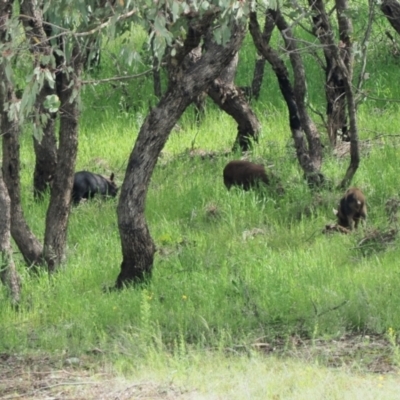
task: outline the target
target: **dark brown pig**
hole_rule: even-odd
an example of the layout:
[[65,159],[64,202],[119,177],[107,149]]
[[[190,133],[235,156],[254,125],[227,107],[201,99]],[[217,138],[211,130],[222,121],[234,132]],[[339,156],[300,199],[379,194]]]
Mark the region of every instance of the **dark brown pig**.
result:
[[[223,171],[223,177],[225,186],[229,189],[233,186],[241,186],[245,191],[262,183],[266,185],[271,184],[271,180],[276,181],[275,177],[267,175],[265,168],[262,164],[258,164],[244,160],[233,160],[226,165]],[[283,193],[283,189],[279,186],[278,192]]]
[[358,226],[360,219],[365,220],[367,216],[366,200],[364,195],[360,189],[354,187],[348,189],[343,197],[339,203],[338,210],[333,210],[338,219],[338,225],[343,227],[352,230]]

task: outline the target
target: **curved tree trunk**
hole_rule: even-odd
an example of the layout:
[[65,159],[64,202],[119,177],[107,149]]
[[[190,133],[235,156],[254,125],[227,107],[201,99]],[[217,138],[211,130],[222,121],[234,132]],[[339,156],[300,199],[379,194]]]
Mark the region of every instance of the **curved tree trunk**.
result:
[[[116,282],[116,288],[122,288],[125,284],[141,282],[150,277],[152,271],[155,247],[147,226],[144,214],[146,197],[149,184],[159,154],[164,146],[173,127],[187,107],[192,103],[194,98],[204,91],[230,61],[241,45],[245,32],[244,27],[235,27],[232,32],[231,40],[223,47],[212,43],[200,60],[188,69],[184,68],[183,59],[173,58],[176,66],[170,76],[169,87],[156,107],[152,109],[141,128],[129,160],[118,206],[118,223],[121,240],[123,259],[121,265],[121,271]],[[186,38],[183,55],[187,54],[200,43],[201,36],[197,34],[194,38]],[[211,21],[206,21],[206,29]],[[197,25],[197,29],[205,28]]]
[[[256,13],[250,13],[250,21],[249,28],[256,48],[271,65],[277,77],[281,92],[287,104],[289,115],[289,122],[298,160],[301,167],[307,179],[310,184],[320,184],[324,179],[320,171],[320,162],[315,162],[310,153],[307,142],[305,138],[297,103],[295,93],[289,78],[289,73],[283,61],[278,54],[268,43],[263,40],[258,22]],[[266,24],[271,25],[275,25],[275,20],[269,10],[266,15]]]
[[237,68],[238,60],[238,54],[236,54],[230,63],[208,89],[208,94],[212,99],[221,109],[234,118],[238,125],[238,134],[233,147],[235,151],[238,147],[243,151],[249,150],[251,143],[251,139],[258,142],[258,134],[261,126],[256,116],[250,107],[242,91],[233,83]]
[[[2,139],[3,147],[3,165],[2,163],[3,178],[8,190],[11,201],[11,234],[24,258],[28,266],[42,264],[43,260],[42,258],[43,248],[41,244],[30,229],[25,219],[21,203],[20,168],[20,162],[19,127],[17,123],[9,121],[8,116],[6,112],[2,112],[1,119],[1,125],[3,133]],[[1,99],[0,104],[4,104]]]
[[[0,116],[1,121],[2,141],[2,153],[3,157],[2,168],[3,179],[6,186],[11,203],[10,209],[11,229],[11,234],[24,258],[25,262],[30,266],[42,263],[42,246],[30,229],[26,222],[22,208],[21,201],[20,172],[20,148],[19,139],[20,129],[17,121],[10,121],[7,111],[3,108],[6,103],[11,104],[17,101],[13,88],[9,82],[5,72],[6,68],[7,59],[3,57],[3,61],[0,65],[0,80],[2,83],[0,86],[0,104],[2,108]],[[5,23],[11,14],[12,6],[12,1],[0,3],[0,16],[1,20],[0,29],[0,39],[1,43],[6,43],[7,39],[6,25]]]
[[21,283],[12,258],[11,237],[10,228],[11,230],[11,211],[10,213],[11,203],[6,186],[3,180],[2,172],[0,170],[0,251],[0,279],[3,284],[8,287],[11,298],[11,302],[14,307],[18,305],[20,298]]

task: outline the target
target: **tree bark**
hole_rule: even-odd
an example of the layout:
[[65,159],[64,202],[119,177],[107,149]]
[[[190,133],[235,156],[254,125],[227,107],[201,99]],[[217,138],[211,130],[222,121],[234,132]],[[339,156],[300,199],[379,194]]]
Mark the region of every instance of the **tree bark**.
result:
[[79,104],[80,80],[86,56],[78,42],[73,49],[70,63],[71,71],[63,71],[61,82],[62,88],[59,95],[60,101],[60,118],[59,147],[57,157],[58,161],[51,189],[51,197],[46,216],[46,222],[44,242],[44,254],[49,272],[54,272],[64,259],[67,236],[67,232],[71,201],[71,197],[78,146],[78,136]]
[[260,95],[264,74],[265,65],[266,61],[264,57],[260,56],[259,55],[256,61],[254,69],[252,82],[251,87],[251,98],[258,100],[258,99]]
[[353,74],[353,56],[351,36],[352,36],[352,24],[350,19],[347,15],[348,5],[348,0],[335,0],[340,39],[340,45],[335,54],[336,56],[336,60],[341,70],[344,80],[350,127],[349,135],[350,137],[350,164],[343,179],[340,184],[339,187],[343,189],[347,188],[356,172],[360,163],[359,146],[356,112],[356,108],[352,84]]
[[[310,155],[307,142],[305,138],[295,94],[289,78],[289,73],[283,61],[275,50],[271,48],[268,42],[264,42],[258,22],[256,12],[250,13],[250,21],[249,28],[255,45],[260,54],[270,63],[277,77],[280,89],[288,107],[289,117],[289,122],[298,160],[300,165],[303,170],[307,180],[311,184],[320,184],[324,179],[319,171],[320,163],[315,161]],[[268,10],[266,14],[266,24],[271,25],[275,25],[275,19],[272,12]]]
[[[21,202],[20,171],[20,150],[19,139],[20,129],[17,121],[10,121],[7,111],[4,106],[6,103],[11,104],[17,101],[14,90],[5,73],[7,59],[3,57],[3,61],[0,65],[0,81],[3,83],[0,86],[0,92],[2,143],[3,162],[2,163],[2,174],[11,202],[10,210],[11,220],[11,234],[24,258],[25,262],[30,266],[42,263],[42,246],[30,229],[26,222],[22,208]],[[3,44],[7,43],[7,30],[6,21],[10,17],[12,10],[12,1],[0,2],[0,16],[1,20],[0,29],[0,40]]]
[[251,146],[251,138],[257,143],[259,133],[261,126],[256,116],[250,107],[242,91],[234,83],[234,79],[236,72],[238,61],[238,54],[236,54],[228,66],[224,70],[219,77],[213,81],[207,92],[211,98],[221,109],[234,118],[238,125],[238,133],[233,147],[233,151],[239,148],[243,151],[249,150]]
[[2,173],[0,170],[0,251],[0,280],[8,289],[10,294],[12,306],[14,307],[18,306],[20,299],[21,282],[15,267],[12,256],[11,237],[10,228],[11,230],[11,211],[10,213],[11,203],[6,186],[3,179]]
[[348,134],[346,107],[346,93],[341,70],[337,64],[335,57],[331,50],[331,46],[335,44],[334,40],[332,28],[323,0],[309,0],[309,4],[314,13],[312,17],[313,21],[313,33],[319,40],[323,47],[325,62],[325,92],[327,103],[326,113],[327,115],[327,129],[329,141],[333,147],[336,145],[339,131],[341,132],[342,140],[349,141]]
[[[256,61],[254,70],[252,83],[251,88],[251,96],[257,100],[259,97],[262,85],[264,74],[264,70],[266,59],[262,56],[263,55],[259,53]],[[262,39],[265,44],[269,44],[275,25],[268,22],[268,18],[265,18],[264,27],[262,35]]]
[[[197,34],[186,39],[182,53],[171,59],[170,79],[168,88],[158,104],[150,113],[141,128],[133,150],[129,159],[124,181],[121,188],[121,194],[118,206],[118,223],[121,240],[123,259],[121,265],[121,271],[116,282],[116,288],[122,288],[125,284],[142,282],[151,276],[155,250],[155,246],[149,232],[144,214],[147,189],[159,154],[166,142],[170,132],[179,118],[185,110],[201,92],[205,90],[229,63],[241,45],[245,32],[244,27],[233,27],[231,39],[224,48],[212,43],[200,60],[188,69],[184,68],[183,58],[200,43],[201,36],[198,31],[202,28],[197,24]],[[211,21],[204,25],[208,27]]]
[[[306,79],[304,65],[301,57],[296,45],[296,42],[291,29],[286,22],[279,9],[275,10],[271,10],[271,14],[275,20],[276,24],[284,39],[291,63],[294,76],[294,93],[302,128],[305,133],[307,139],[310,159],[313,165],[313,170],[317,172],[317,175],[313,174],[313,179],[320,175],[319,173],[322,163],[322,147],[319,133],[314,123],[308,114],[305,101],[307,89],[306,86]],[[312,182],[316,184],[319,182]]]
[[[11,202],[7,188],[3,179],[3,174],[0,170],[0,259],[0,279],[3,284],[7,286],[11,297],[12,306],[17,307],[20,300],[21,283],[12,258],[11,235]],[[0,3],[0,38],[2,44],[6,39],[6,24],[12,12],[12,1],[4,1]],[[0,104],[3,105],[8,93],[8,87],[5,74],[5,67],[3,62],[0,67],[0,79],[3,84],[0,88]],[[4,110],[1,116],[1,127],[3,134],[6,127],[3,126]]]
[[396,0],[383,0],[380,6],[381,10],[388,20],[391,25],[396,31],[399,35],[400,33],[400,3]]
[[[46,191],[51,183],[54,176],[57,163],[57,143],[55,133],[55,122],[56,114],[51,114],[45,109],[44,103],[48,95],[56,94],[56,87],[51,88],[47,82],[43,86],[36,98],[35,105],[35,124],[42,125],[40,116],[47,115],[47,121],[43,127],[43,135],[40,140],[34,136],[33,140],[36,159],[33,180],[33,189],[35,198],[40,199]],[[46,65],[41,64],[42,57],[52,55],[53,49],[48,39],[49,28],[43,26],[43,14],[41,9],[31,1],[23,1],[21,4],[21,11],[25,17],[22,19],[25,30],[25,34],[31,45],[30,50],[35,59],[35,66],[39,66],[44,69],[47,68],[50,72],[54,72],[55,66],[50,62]]]

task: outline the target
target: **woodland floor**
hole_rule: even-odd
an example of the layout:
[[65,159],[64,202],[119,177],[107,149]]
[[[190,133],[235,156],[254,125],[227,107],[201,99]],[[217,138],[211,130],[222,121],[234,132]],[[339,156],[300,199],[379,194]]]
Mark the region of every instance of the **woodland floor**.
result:
[[[177,385],[172,383],[159,383],[158,379],[137,382],[133,376],[129,378],[118,376],[108,368],[99,364],[99,360],[91,354],[78,359],[55,360],[50,357],[29,357],[3,353],[0,357],[0,400],[21,399],[28,400],[55,400],[100,399],[127,400],[136,399],[173,400],[190,400],[207,398],[195,389],[181,388]],[[277,340],[275,344],[261,343],[254,343],[254,348],[266,354],[266,358],[270,354],[283,359],[294,359],[306,363],[323,365],[334,369],[343,367],[351,373],[366,374],[395,375],[399,371],[393,352],[393,348],[384,336],[373,335],[353,336],[347,335],[335,341],[331,340],[327,341],[321,340],[305,341],[297,337],[292,337],[289,343]],[[228,350],[234,353],[243,351],[239,348]]]

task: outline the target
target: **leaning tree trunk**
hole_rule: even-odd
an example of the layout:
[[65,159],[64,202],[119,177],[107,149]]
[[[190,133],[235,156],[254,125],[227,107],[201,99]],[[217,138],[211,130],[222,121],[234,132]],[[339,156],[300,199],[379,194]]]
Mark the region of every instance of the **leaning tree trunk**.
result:
[[58,161],[51,189],[51,197],[46,217],[46,224],[44,242],[44,254],[49,272],[54,272],[64,259],[67,236],[67,232],[71,200],[71,196],[78,145],[79,96],[75,94],[80,92],[80,83],[83,67],[86,57],[82,50],[80,44],[76,44],[72,53],[70,66],[71,71],[67,71],[63,72],[61,81],[62,89],[60,92],[60,116],[59,147],[57,157]]
[[[56,94],[56,88],[51,88],[46,81],[35,100],[35,124],[42,125],[43,136],[40,140],[33,136],[34,148],[36,159],[33,180],[33,189],[35,198],[40,199],[48,188],[54,176],[57,163],[57,146],[55,132],[55,122],[56,114],[51,114],[45,109],[44,104],[47,96]],[[25,30],[25,34],[30,43],[30,50],[35,60],[35,66],[53,72],[54,68],[50,62],[46,65],[42,65],[42,60],[51,56],[54,51],[48,39],[48,33],[51,34],[51,28],[44,27],[42,11],[37,9],[37,6],[31,1],[25,1],[21,3],[21,11],[24,16],[22,20]],[[41,120],[45,114],[48,120],[43,126]]]
[[[141,128],[133,150],[129,159],[124,181],[121,188],[121,194],[118,206],[118,223],[121,240],[123,259],[121,265],[121,271],[116,282],[116,288],[122,288],[125,284],[141,282],[151,276],[155,250],[155,246],[149,232],[144,214],[146,196],[150,180],[158,157],[168,138],[170,132],[186,108],[190,105],[194,98],[207,88],[210,84],[230,62],[233,56],[240,47],[244,37],[245,31],[243,27],[236,27],[232,32],[231,40],[223,47],[212,43],[200,60],[188,69],[183,68],[183,59],[174,69],[174,74],[170,76],[169,87],[156,107],[152,109]],[[186,55],[199,44],[200,36],[196,40],[186,39],[184,48]]]
[[[0,67],[0,93],[2,144],[2,153],[3,157],[2,168],[2,173],[5,184],[7,188],[11,203],[10,209],[11,219],[11,234],[26,262],[30,266],[42,263],[42,246],[30,229],[26,222],[22,208],[21,201],[20,168],[20,146],[19,142],[20,128],[17,122],[10,120],[7,111],[6,104],[11,104],[17,101],[12,84],[8,80],[6,71],[8,60],[4,56]],[[11,13],[12,7],[12,1],[0,2],[0,42],[5,45],[8,39],[6,22]]]
[[[318,163],[315,163],[310,153],[303,131],[295,94],[289,78],[289,73],[284,62],[276,51],[267,43],[263,40],[257,18],[257,14],[253,12],[250,15],[250,21],[249,28],[256,48],[271,65],[277,77],[281,92],[287,104],[289,116],[289,122],[298,160],[300,165],[303,170],[306,177],[310,183],[319,183],[323,181],[323,177],[320,173]],[[270,12],[266,13],[266,23],[275,25],[275,21]]]
[[348,0],[335,0],[339,30],[339,34],[341,39],[339,49],[334,45],[336,60],[341,70],[344,80],[350,127],[349,133],[350,139],[350,164],[342,181],[338,187],[345,189],[350,183],[358,168],[360,160],[358,134],[356,114],[356,108],[352,84],[353,72],[353,60],[352,43],[351,39],[353,30],[350,18],[347,16],[348,12]]
[[380,7],[382,11],[388,20],[389,22],[399,35],[400,33],[400,3],[396,0],[383,0]]
[[207,92],[212,99],[221,109],[234,118],[238,125],[238,134],[233,147],[234,151],[239,147],[243,152],[249,150],[251,143],[251,139],[258,142],[258,136],[261,126],[256,116],[250,107],[248,102],[245,97],[243,92],[234,83],[234,78],[236,73],[238,61],[238,54],[236,54],[228,66],[223,71],[218,78],[213,81]]
[[10,294],[12,304],[14,307],[18,305],[20,298],[20,292],[21,286],[20,279],[15,267],[12,256],[11,239],[11,235],[10,231],[11,227],[11,211],[10,213],[11,203],[6,186],[3,180],[2,172],[0,170],[0,251],[0,279],[3,284],[7,286]]
[[275,20],[276,25],[283,36],[289,56],[293,71],[294,77],[294,93],[298,111],[302,128],[305,133],[307,139],[310,159],[313,164],[313,169],[317,172],[310,175],[306,175],[308,182],[314,185],[319,185],[323,180],[323,176],[319,173],[322,163],[322,147],[319,133],[314,123],[308,113],[305,101],[307,89],[306,86],[306,79],[304,65],[301,57],[296,45],[296,41],[294,37],[291,29],[286,22],[279,9],[275,10],[270,10],[272,16]]
[[[259,52],[257,58],[255,65],[253,74],[253,78],[251,88],[251,96],[257,100],[259,97],[261,89],[264,76],[264,72],[266,60]],[[262,39],[264,43],[269,44],[275,24],[268,23],[268,19],[266,17],[265,21],[264,28],[262,35]]]
[[323,0],[309,0],[309,4],[313,12],[313,33],[319,40],[323,48],[325,60],[325,92],[327,104],[326,110],[327,118],[327,128],[329,141],[333,147],[337,142],[338,133],[341,132],[343,140],[348,140],[348,133],[346,106],[346,94],[345,85],[343,81],[343,76],[340,68],[337,64],[335,57],[330,48],[333,43],[333,32]]

